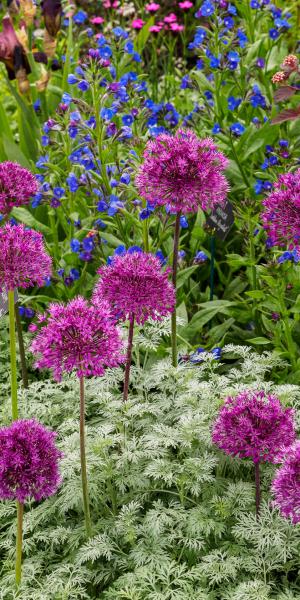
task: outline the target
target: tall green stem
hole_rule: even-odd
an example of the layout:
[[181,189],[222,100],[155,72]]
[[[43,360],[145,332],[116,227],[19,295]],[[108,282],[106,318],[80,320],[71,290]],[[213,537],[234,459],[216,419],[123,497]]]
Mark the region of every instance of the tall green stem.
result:
[[15,573],[15,578],[17,587],[21,584],[22,571],[22,551],[23,529],[23,519],[24,505],[17,500],[17,527],[16,546],[16,550]]
[[129,327],[128,340],[127,353],[125,371],[124,381],[123,398],[123,402],[126,402],[128,397],[129,382],[132,352],[133,340],[134,326],[134,322],[135,318],[133,313],[131,317],[130,316]]
[[16,343],[15,320],[14,293],[14,290],[9,290],[8,293],[9,315],[9,323],[10,345],[10,355],[11,377],[11,390],[12,412],[12,419],[15,420],[18,418],[18,409],[17,386],[17,373],[16,350]]
[[212,235],[210,241],[211,258],[210,265],[210,301],[212,301],[214,296],[214,276],[215,258],[215,254],[216,240],[215,235]]
[[[180,211],[176,217],[175,225],[174,240],[173,251],[172,274],[172,282],[176,291],[177,278],[178,256],[179,241],[180,227]],[[176,305],[171,316],[171,330],[172,352],[172,364],[175,368],[178,366],[177,347],[177,340],[176,309]]]
[[22,326],[19,311],[19,304],[17,301],[15,304],[15,317],[19,348],[19,352],[21,364],[22,378],[24,389],[28,388],[28,374],[27,370],[25,350],[23,336]]
[[147,220],[146,218],[143,222],[143,228],[144,246],[144,252],[149,252],[149,242],[148,225]]
[[256,517],[258,517],[260,509],[261,496],[260,483],[260,463],[258,462],[259,463],[255,463],[255,495],[256,513]]
[[86,532],[88,538],[92,536],[92,531],[90,513],[89,501],[88,484],[86,464],[85,439],[85,401],[84,382],[84,378],[80,376],[80,450],[81,472],[82,486],[83,500],[83,504],[85,520]]

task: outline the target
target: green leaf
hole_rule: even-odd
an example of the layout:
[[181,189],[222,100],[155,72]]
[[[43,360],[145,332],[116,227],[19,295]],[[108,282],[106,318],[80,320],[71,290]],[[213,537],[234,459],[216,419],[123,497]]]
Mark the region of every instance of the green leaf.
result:
[[267,345],[272,344],[272,341],[264,337],[255,337],[257,338],[248,339],[249,343],[256,345]]
[[150,35],[150,27],[154,24],[155,20],[154,17],[151,17],[139,32],[135,39],[134,45],[135,51],[141,54],[145,46]]
[[179,271],[177,277],[177,289],[181,288],[184,284],[190,277],[194,271],[195,271],[199,268],[198,265],[193,266],[189,267],[188,267]]
[[264,298],[265,297],[265,293],[263,291],[259,290],[253,290],[245,292],[246,295],[251,297],[252,298],[257,299],[259,300]]
[[11,161],[15,161],[27,169],[31,169],[31,164],[23,153],[18,145],[10,138],[5,135],[2,136],[4,149],[5,149],[6,158]]
[[46,235],[52,234],[50,228],[36,219],[26,208],[20,207],[15,207],[12,212],[12,214],[15,218],[29,227],[30,227]]
[[68,76],[70,72],[71,57],[72,53],[73,45],[72,19],[69,19],[68,35],[66,56],[64,65],[62,83],[62,93],[66,92],[69,88],[68,81]]

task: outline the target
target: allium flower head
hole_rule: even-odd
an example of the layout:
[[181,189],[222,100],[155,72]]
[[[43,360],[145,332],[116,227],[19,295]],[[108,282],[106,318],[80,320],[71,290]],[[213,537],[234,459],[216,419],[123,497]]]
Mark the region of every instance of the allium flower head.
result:
[[117,319],[126,320],[134,315],[137,323],[143,323],[150,318],[157,320],[173,311],[175,306],[175,291],[173,285],[168,279],[168,270],[162,271],[161,264],[158,258],[150,253],[138,252],[128,252],[123,255],[115,255],[111,264],[99,268],[100,279],[94,291],[93,300],[96,304],[104,299],[108,301]]
[[18,164],[8,161],[0,163],[0,213],[7,215],[16,206],[20,206],[28,204],[31,197],[37,192],[38,188],[37,181],[32,173]]
[[55,303],[50,304],[47,315],[40,315],[41,328],[32,343],[31,350],[37,357],[36,364],[37,368],[47,368],[52,369],[56,380],[61,380],[63,372],[70,372],[76,370],[77,376],[103,376],[106,367],[116,367],[124,360],[122,353],[122,343],[119,330],[112,319],[109,307],[106,302],[99,303],[97,307],[89,305],[85,299],[79,296],[67,304]]
[[287,518],[290,518],[294,524],[300,522],[300,441],[297,441],[289,450],[288,454],[284,463],[278,470],[272,485],[272,490],[275,497],[275,503],[279,508],[282,515]]
[[31,498],[37,501],[50,496],[56,492],[61,481],[59,470],[59,460],[63,455],[55,446],[56,433],[49,430],[35,420],[16,420],[9,426],[0,429],[0,499],[15,499],[23,503]]
[[226,453],[241,458],[251,458],[254,463],[267,461],[273,463],[279,462],[287,448],[294,442],[295,436],[292,408],[282,408],[278,398],[273,395],[266,395],[264,391],[256,391],[250,390],[242,392],[235,397],[227,398],[214,425],[212,437],[213,442]]
[[261,216],[264,228],[266,229],[268,236],[273,245],[285,246],[290,243],[298,243],[300,239],[300,168],[296,172],[284,174],[279,176],[278,180],[274,185],[274,189],[266,198],[263,202],[264,210]]
[[178,130],[175,135],[164,134],[158,135],[155,139],[148,142],[144,154],[144,161],[139,170],[136,180],[136,184],[140,194],[153,206],[167,205],[172,212],[188,213],[197,211],[200,206],[204,210],[213,208],[218,204],[224,204],[228,188],[228,183],[223,173],[228,164],[227,158],[217,150],[217,146],[211,138],[199,139],[193,131],[188,130]]
[[0,228],[0,291],[4,289],[9,290],[16,288],[27,288],[35,285],[42,286],[46,277],[51,276],[51,266],[52,262],[50,257],[45,250],[42,234],[26,227],[22,224],[14,225],[7,223],[4,227]]

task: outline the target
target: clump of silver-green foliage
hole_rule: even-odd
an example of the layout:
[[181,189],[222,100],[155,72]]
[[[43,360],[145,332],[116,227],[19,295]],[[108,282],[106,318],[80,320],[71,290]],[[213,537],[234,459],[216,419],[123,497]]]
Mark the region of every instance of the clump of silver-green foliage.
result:
[[[196,365],[184,363],[175,371],[167,358],[153,361],[151,352],[167,332],[163,325],[150,324],[139,337],[129,402],[122,403],[122,369],[108,372],[105,377],[87,381],[87,446],[92,518],[94,526],[93,537],[87,542],[83,526],[79,464],[78,395],[76,378],[68,378],[58,385],[48,379],[31,385],[20,397],[21,414],[36,418],[58,431],[60,446],[65,454],[62,463],[63,484],[57,495],[39,504],[30,506],[25,514],[23,583],[18,593],[14,592],[15,504],[7,502],[0,503],[0,600],[75,600],[79,599],[122,600],[293,600],[300,597],[300,528],[282,519],[272,505],[269,489],[275,466],[262,465],[263,503],[260,518],[255,517],[252,462],[230,459],[213,447],[211,441],[211,426],[223,399],[246,388],[264,389],[278,394],[283,404],[299,407],[300,387],[290,385],[276,385],[269,380],[270,371],[284,368],[281,362],[269,353],[258,355],[248,348],[228,346],[223,350],[222,361],[217,361],[209,354],[201,354],[202,362]],[[2,406],[2,422],[9,413],[8,403]]]

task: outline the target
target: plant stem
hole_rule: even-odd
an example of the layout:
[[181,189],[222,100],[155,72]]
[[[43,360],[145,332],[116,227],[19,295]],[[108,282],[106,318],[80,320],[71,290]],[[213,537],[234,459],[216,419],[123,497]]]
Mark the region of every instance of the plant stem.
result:
[[144,252],[149,252],[149,243],[148,226],[147,220],[146,218],[143,222],[143,228],[144,246]]
[[83,504],[85,519],[86,533],[88,538],[92,536],[92,531],[90,514],[89,501],[88,485],[86,465],[85,438],[85,400],[84,383],[84,379],[81,375],[80,380],[80,452],[81,470],[82,486],[83,500]]
[[15,320],[14,295],[14,290],[9,290],[8,293],[9,315],[9,324],[10,346],[10,355],[11,377],[11,390],[12,412],[12,419],[15,420],[18,418],[18,409],[17,386],[17,374],[16,351],[16,343]]
[[28,388],[28,375],[26,362],[26,358],[24,344],[22,326],[20,317],[19,312],[19,304],[17,301],[15,304],[15,318],[18,338],[19,350],[21,366],[23,385],[25,389]]
[[134,326],[134,322],[135,318],[133,313],[130,319],[129,324],[128,341],[126,361],[125,374],[124,379],[123,398],[123,402],[126,402],[128,398],[129,380],[130,376],[131,360],[132,354],[133,338]]
[[261,494],[260,487],[260,463],[258,462],[256,463],[255,464],[255,493],[256,513],[256,517],[258,517],[260,509]]
[[18,588],[21,582],[22,570],[22,551],[23,529],[23,517],[24,507],[23,503],[17,501],[17,525],[16,548],[15,574],[16,585]]
[[210,239],[211,260],[210,263],[210,301],[214,300],[213,299],[214,293],[214,276],[215,256],[215,252],[216,240],[215,235],[212,235]]
[[[176,217],[175,225],[174,240],[173,251],[172,274],[172,282],[176,291],[177,276],[178,258],[179,239],[180,229],[180,211]],[[174,367],[178,367],[177,346],[177,337],[176,314],[176,305],[171,316],[171,328],[172,350],[172,364]]]

